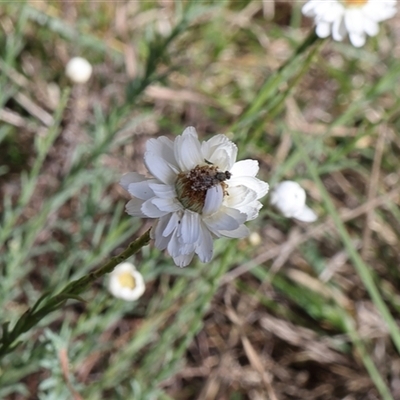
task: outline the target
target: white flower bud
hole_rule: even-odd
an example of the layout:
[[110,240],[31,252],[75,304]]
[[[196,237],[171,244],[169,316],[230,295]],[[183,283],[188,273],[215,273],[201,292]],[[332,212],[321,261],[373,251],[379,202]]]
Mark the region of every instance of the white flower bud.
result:
[[317,215],[305,204],[306,198],[306,194],[304,190],[297,182],[291,181],[284,181],[275,186],[275,187],[271,194],[271,204],[277,208],[286,218],[295,218],[304,222],[312,222],[317,219]]
[[114,270],[110,273],[109,288],[110,293],[116,297],[122,299],[126,301],[132,301],[136,300],[141,297],[145,290],[145,284],[142,275],[135,269],[134,265],[128,262],[124,262],[116,266]]
[[259,233],[257,232],[253,232],[249,235],[248,239],[250,244],[255,247],[258,246],[262,243],[262,239]]
[[90,79],[92,72],[92,67],[90,63],[86,59],[79,57],[74,57],[67,63],[66,67],[65,72],[68,78],[74,83],[86,83]]

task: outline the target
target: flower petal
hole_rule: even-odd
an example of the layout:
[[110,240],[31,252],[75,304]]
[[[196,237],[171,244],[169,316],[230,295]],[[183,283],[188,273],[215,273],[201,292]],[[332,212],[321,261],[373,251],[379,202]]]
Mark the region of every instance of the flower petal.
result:
[[150,187],[150,183],[155,182],[155,180],[145,180],[140,182],[134,183],[130,183],[128,187],[128,190],[131,195],[139,199],[146,200],[147,200],[155,196],[154,192],[153,191]]
[[144,156],[144,161],[147,168],[151,174],[161,182],[166,184],[173,185],[176,179],[176,172],[172,166],[164,159],[158,155],[154,153],[150,152],[146,152]]
[[156,221],[156,223],[154,226],[151,231],[151,235],[152,239],[155,239],[155,245],[159,250],[163,250],[166,249],[170,239],[169,235],[164,235],[165,230],[170,221],[171,217],[175,214],[167,214]]
[[207,227],[203,224],[201,224],[200,235],[196,249],[196,253],[199,257],[200,261],[206,263],[211,261],[213,254],[213,239],[211,234]]
[[370,19],[374,21],[379,22],[383,21],[392,17],[397,13],[396,5],[397,1],[395,0],[385,0],[384,2],[380,0],[375,2],[370,0],[363,8],[363,13]]
[[358,9],[354,8],[347,10],[344,16],[344,20],[346,28],[349,33],[359,34],[360,35],[363,31],[363,17],[362,12]]
[[126,190],[128,191],[128,188],[131,183],[135,183],[144,181],[148,179],[144,176],[138,173],[134,172],[130,172],[123,175],[120,181],[120,185]]
[[183,255],[183,254],[173,257],[173,259],[175,263],[178,267],[183,268],[189,265],[193,258],[194,254],[194,252],[191,252],[193,253]]
[[202,212],[203,215],[211,215],[218,211],[220,209],[224,196],[223,190],[221,185],[216,185],[207,190],[206,196]]
[[317,23],[316,28],[316,33],[319,38],[326,38],[330,35],[331,31],[331,23],[325,21],[321,21]]
[[204,164],[204,159],[201,153],[200,145],[195,128],[191,127],[187,127],[181,136],[177,136],[174,143],[174,152],[178,165],[182,171],[188,171],[194,168],[195,166]]
[[379,31],[379,27],[378,23],[372,20],[365,18],[364,21],[364,30],[368,35],[372,37],[377,35]]
[[132,216],[143,218],[147,217],[146,216],[141,210],[141,208],[143,204],[143,200],[134,198],[135,199],[132,199],[127,203],[125,208],[127,213]]
[[257,199],[261,198],[262,197],[268,193],[269,187],[268,183],[264,182],[257,178],[253,177],[235,177],[233,175],[229,181],[229,188],[232,187],[242,185],[247,187],[257,193]]
[[189,210],[186,210],[183,215],[180,226],[181,234],[181,241],[186,244],[192,243],[196,243],[198,241],[200,234],[200,214],[196,213]]
[[220,236],[219,230],[224,230],[231,231],[237,229],[246,219],[246,214],[241,213],[235,209],[222,206],[219,211],[219,212],[207,217],[203,218],[204,222],[210,230],[212,232],[217,236]]
[[177,199],[171,198],[170,199],[160,198],[154,197],[151,201],[160,211],[169,212],[174,212],[182,210],[183,206],[179,202]]
[[305,207],[301,210],[293,214],[293,217],[301,221],[306,222],[314,222],[317,218],[317,216],[315,212],[307,206],[303,206]]
[[174,153],[174,143],[168,138],[162,135],[161,137],[149,139],[146,143],[146,151],[155,155],[163,159],[178,173],[178,165],[175,158]]
[[257,199],[257,194],[253,190],[241,185],[242,186],[229,187],[228,192],[228,196],[225,197],[224,201],[224,205],[231,208],[234,208],[243,213],[247,215],[246,221],[252,220],[257,217],[262,205]]
[[342,19],[343,16],[345,12],[345,10],[344,6],[336,1],[332,1],[334,2],[329,2],[329,4],[322,4],[320,1],[319,17],[323,20],[327,22],[332,23],[335,21]]
[[177,234],[177,229],[171,236],[170,240],[168,244],[167,249],[169,253],[173,258],[177,257],[181,255],[188,255],[195,252],[195,244],[185,244],[181,243]]
[[233,177],[248,176],[255,177],[257,174],[259,170],[259,165],[258,161],[249,159],[245,160],[243,160],[236,162],[230,170],[231,173]]
[[150,199],[145,201],[142,205],[141,210],[146,217],[151,218],[159,218],[169,213],[168,211],[164,211],[160,210],[157,206],[153,204],[153,199]]
[[240,211],[247,214],[247,221],[249,221],[253,220],[258,217],[259,213],[259,211],[262,207],[263,206],[259,201],[255,201],[246,207],[246,209],[241,209]]
[[173,185],[168,185],[157,183],[151,182],[150,184],[149,182],[149,186],[153,191],[155,195],[156,196],[162,198],[176,198],[176,193],[175,186]]
[[230,170],[233,166],[236,160],[237,154],[237,146],[224,135],[219,134],[215,136],[207,141],[203,142],[201,146],[201,151],[204,159],[219,167],[223,171]]
[[229,207],[238,209],[251,203],[255,201],[258,197],[256,192],[248,187],[243,185],[233,186],[228,188],[228,195],[224,199],[224,205]]
[[310,17],[314,17],[316,14],[315,9],[317,5],[319,0],[312,0],[303,5],[302,10],[303,15]]
[[346,36],[346,32],[347,33],[345,25],[344,20],[343,18],[340,18],[333,23],[332,30],[332,36],[335,41],[343,41]]
[[170,236],[178,227],[178,226],[181,222],[181,217],[182,219],[181,213],[178,213],[176,212],[172,214],[162,234],[165,237]]
[[365,33],[356,33],[351,32],[349,35],[350,40],[354,47],[361,47],[365,44],[366,40],[366,36]]

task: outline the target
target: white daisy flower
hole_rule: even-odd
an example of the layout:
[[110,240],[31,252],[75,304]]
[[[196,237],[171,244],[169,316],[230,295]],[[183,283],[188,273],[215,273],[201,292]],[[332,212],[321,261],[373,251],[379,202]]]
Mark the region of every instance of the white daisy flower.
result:
[[65,72],[68,78],[74,83],[86,83],[90,78],[92,74],[93,69],[91,64],[85,59],[81,57],[75,57],[70,59],[65,68]]
[[202,262],[209,262],[213,254],[213,239],[221,237],[240,238],[249,234],[244,222],[255,219],[262,205],[258,200],[268,192],[268,184],[255,177],[259,169],[258,162],[254,160],[244,160],[236,162],[237,146],[224,135],[217,135],[207,141],[200,143],[195,128],[189,127],[173,141],[163,136],[156,139],[151,139],[147,142],[144,160],[147,168],[152,177],[148,178],[137,173],[128,173],[123,176],[120,183],[134,198],[127,203],[126,210],[132,216],[156,219],[151,234],[157,248],[161,250],[167,249],[179,267],[187,267],[196,253]]
[[366,40],[366,36],[376,36],[379,30],[378,22],[388,19],[394,16],[396,12],[396,0],[310,0],[303,6],[302,11],[304,15],[315,19],[316,27],[316,32],[319,37],[325,38],[332,34],[333,39],[337,41],[342,41],[348,32],[351,43],[356,47],[360,47],[364,45]]
[[109,290],[112,295],[118,298],[122,299],[126,301],[132,301],[136,300],[141,297],[145,290],[145,285],[144,280],[141,274],[136,269],[133,264],[128,262],[124,262],[116,266],[114,270],[110,273],[109,284]]
[[304,222],[312,222],[317,219],[317,215],[305,204],[306,198],[306,194],[304,190],[297,182],[291,181],[284,181],[275,186],[271,194],[271,204],[277,208],[286,218],[295,218]]

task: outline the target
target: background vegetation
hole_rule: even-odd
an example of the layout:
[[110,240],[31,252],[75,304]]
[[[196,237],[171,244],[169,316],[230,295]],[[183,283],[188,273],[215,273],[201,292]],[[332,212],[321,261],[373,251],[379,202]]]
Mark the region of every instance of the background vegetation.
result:
[[[84,296],[85,303],[71,301],[61,310],[52,313],[22,337],[22,344],[0,361],[0,399],[144,399],[347,399],[400,399],[399,320],[400,304],[399,244],[400,236],[399,187],[400,17],[381,25],[381,34],[359,50],[347,43],[314,40],[311,22],[301,17],[301,1],[168,1],[75,2],[59,1],[2,2],[0,10],[0,169],[1,216],[0,239],[0,322],[13,324],[46,291],[56,292],[71,280],[83,276],[149,228],[150,222],[128,217],[123,208],[129,197],[117,183],[122,173],[132,171],[144,172],[143,155],[145,142],[151,137],[180,134],[187,125],[194,125],[203,139],[217,133],[226,133],[239,145],[239,158],[251,157],[260,160],[262,178],[272,185],[284,179],[298,180],[307,190],[310,204],[320,218],[310,225],[283,218],[270,208],[266,197],[260,217],[249,225],[253,234],[243,241],[217,240],[215,258],[210,264],[194,263],[186,269],[176,268],[169,257],[149,245],[133,260],[148,284],[143,298],[132,304],[113,298],[106,289],[106,280],[97,282]],[[85,85],[71,85],[64,74],[65,65],[72,56],[85,56],[94,66],[93,78]]]

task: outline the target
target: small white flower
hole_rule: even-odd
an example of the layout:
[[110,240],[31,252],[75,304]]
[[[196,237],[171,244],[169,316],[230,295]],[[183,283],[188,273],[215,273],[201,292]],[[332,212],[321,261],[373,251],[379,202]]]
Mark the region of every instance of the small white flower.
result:
[[110,273],[109,284],[109,290],[111,294],[118,298],[122,299],[126,301],[132,301],[136,300],[141,297],[145,290],[145,284],[142,275],[135,269],[134,265],[128,262],[124,262],[116,266],[114,270]]
[[224,135],[217,135],[207,141],[200,143],[195,128],[187,127],[181,136],[177,136],[174,141],[162,136],[156,139],[151,139],[146,143],[145,164],[152,177],[147,178],[137,173],[128,173],[123,176],[120,183],[134,198],[127,203],[126,210],[130,215],[145,218],[156,218],[155,223],[151,232],[156,247],[161,250],[167,249],[177,265],[183,267],[188,265],[196,253],[202,262],[209,262],[213,254],[213,239],[221,237],[239,238],[249,235],[244,222],[255,219],[262,205],[258,200],[268,192],[268,184],[256,178],[259,168],[257,161],[248,159],[236,162],[237,146]]
[[376,36],[379,30],[378,22],[388,19],[394,16],[396,12],[396,0],[310,0],[303,6],[302,11],[304,15],[315,19],[316,27],[316,32],[319,37],[325,38],[332,34],[333,39],[337,41],[342,41],[348,32],[351,43],[356,47],[360,47],[364,45],[366,40],[366,36]]
[[248,240],[251,245],[255,247],[260,245],[262,242],[262,238],[258,232],[253,232],[249,235]]
[[66,66],[65,72],[67,76],[72,82],[77,83],[86,83],[90,79],[92,72],[92,67],[90,63],[86,59],[79,57],[75,57],[70,59]]
[[277,208],[286,218],[295,218],[304,222],[312,222],[317,219],[317,215],[305,204],[306,198],[306,194],[304,190],[297,182],[291,181],[283,181],[274,188],[271,194],[271,204]]

